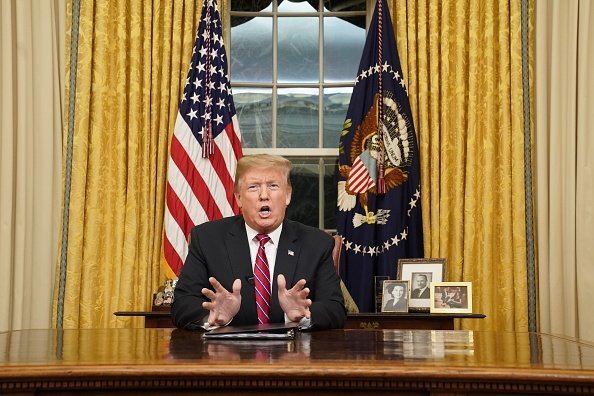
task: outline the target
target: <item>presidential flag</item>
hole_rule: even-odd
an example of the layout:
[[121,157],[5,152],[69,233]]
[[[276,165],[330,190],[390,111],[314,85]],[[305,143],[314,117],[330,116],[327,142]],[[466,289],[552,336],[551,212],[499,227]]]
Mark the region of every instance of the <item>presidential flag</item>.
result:
[[343,239],[340,270],[342,279],[362,312],[371,312],[375,310],[374,276],[388,276],[395,280],[398,258],[423,257],[422,219],[421,215],[419,155],[416,136],[388,7],[385,0],[378,0],[367,37],[339,145],[339,166],[337,230]]
[[221,21],[215,0],[204,0],[203,7],[190,65],[171,141],[167,180],[166,205],[164,224],[164,255],[172,277],[178,275],[188,252],[188,236],[193,226],[204,222],[238,214],[239,210],[233,194],[233,187],[236,163],[242,155],[241,138],[229,81],[226,54],[223,41]]

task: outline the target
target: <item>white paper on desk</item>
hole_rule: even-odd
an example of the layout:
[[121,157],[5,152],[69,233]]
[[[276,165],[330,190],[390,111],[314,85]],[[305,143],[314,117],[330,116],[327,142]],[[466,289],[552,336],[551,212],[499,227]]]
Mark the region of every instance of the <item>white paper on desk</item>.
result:
[[246,326],[231,326],[221,327],[203,334],[203,338],[208,339],[233,339],[237,340],[244,339],[273,340],[283,340],[294,339],[297,331],[297,323],[278,323],[274,324],[269,324]]

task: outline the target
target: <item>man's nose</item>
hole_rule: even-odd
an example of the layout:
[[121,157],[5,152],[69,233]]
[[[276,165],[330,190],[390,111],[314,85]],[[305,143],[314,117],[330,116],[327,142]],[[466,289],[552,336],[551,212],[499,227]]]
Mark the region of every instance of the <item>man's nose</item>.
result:
[[261,200],[269,199],[268,198],[269,196],[268,189],[265,185],[262,189],[261,187],[259,191],[259,196]]

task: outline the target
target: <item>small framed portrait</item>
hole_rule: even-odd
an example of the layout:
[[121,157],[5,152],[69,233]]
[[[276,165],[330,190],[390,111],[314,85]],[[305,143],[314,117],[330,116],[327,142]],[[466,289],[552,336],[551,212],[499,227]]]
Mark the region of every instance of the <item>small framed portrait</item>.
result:
[[433,313],[472,313],[472,282],[432,282],[430,286],[431,301],[430,312]]
[[431,282],[442,282],[446,280],[445,278],[447,261],[445,258],[430,258],[426,259],[398,259],[397,279],[402,280],[410,281],[409,302],[409,311],[430,312],[430,290],[429,286]]
[[400,280],[384,280],[383,285],[381,312],[408,312],[409,282]]

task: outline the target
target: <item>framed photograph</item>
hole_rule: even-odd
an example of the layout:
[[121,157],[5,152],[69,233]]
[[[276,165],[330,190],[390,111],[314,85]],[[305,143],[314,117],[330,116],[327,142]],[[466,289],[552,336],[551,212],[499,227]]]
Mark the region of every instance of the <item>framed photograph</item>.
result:
[[430,312],[433,313],[472,313],[472,282],[432,282],[430,286],[431,301]]
[[410,282],[409,307],[409,311],[430,312],[430,290],[429,286],[431,282],[441,282],[445,281],[447,259],[443,258],[429,258],[427,259],[398,259],[397,276],[398,280],[405,280]]
[[384,280],[383,285],[381,312],[408,312],[408,308],[409,282],[400,280]]

